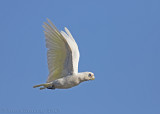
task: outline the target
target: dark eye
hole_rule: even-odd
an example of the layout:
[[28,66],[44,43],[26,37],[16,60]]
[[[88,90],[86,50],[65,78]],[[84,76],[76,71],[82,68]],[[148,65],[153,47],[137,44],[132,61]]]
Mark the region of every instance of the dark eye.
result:
[[88,76],[91,77],[91,73],[89,73]]

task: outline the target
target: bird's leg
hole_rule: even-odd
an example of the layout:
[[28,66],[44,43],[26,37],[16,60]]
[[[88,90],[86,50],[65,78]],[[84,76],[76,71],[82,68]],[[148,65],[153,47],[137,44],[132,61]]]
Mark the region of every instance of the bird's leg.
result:
[[53,86],[52,83],[44,83],[46,84],[41,84],[33,86],[33,88],[39,87],[42,86],[44,86],[40,88],[40,90],[52,87]]
[[49,89],[55,89],[55,87],[52,83],[52,86],[46,88]]

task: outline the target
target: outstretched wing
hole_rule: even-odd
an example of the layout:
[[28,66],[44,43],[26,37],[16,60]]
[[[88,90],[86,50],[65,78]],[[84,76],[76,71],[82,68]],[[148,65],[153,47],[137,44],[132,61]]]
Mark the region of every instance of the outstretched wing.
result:
[[48,20],[49,24],[45,23],[44,24],[45,32],[44,30],[46,41],[46,46],[48,49],[47,56],[48,62],[49,74],[47,82],[50,82],[57,79],[68,75],[73,73],[72,57],[72,53],[71,49],[66,40],[57,29],[50,20]]
[[49,19],[48,20],[49,24],[45,23],[44,23],[43,27],[45,28],[44,34],[45,32],[46,46],[48,49],[47,56],[48,62],[49,74],[47,82],[50,82],[59,78],[61,78],[68,75],[72,75],[75,72],[73,62],[74,59],[72,58],[74,57],[72,53],[72,49],[69,43],[70,41],[70,40],[63,36],[57,29]]
[[61,31],[61,33],[65,38],[67,41],[71,49],[72,53],[72,59],[73,69],[73,73],[76,74],[78,73],[78,67],[79,59],[80,55],[77,43],[76,42],[67,28],[65,27],[66,34],[64,31]]

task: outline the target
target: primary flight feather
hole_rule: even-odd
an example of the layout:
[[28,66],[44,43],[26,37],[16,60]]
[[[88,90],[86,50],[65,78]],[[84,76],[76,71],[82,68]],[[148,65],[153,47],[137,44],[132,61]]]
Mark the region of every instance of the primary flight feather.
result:
[[59,32],[58,30],[52,22],[48,19],[47,19],[49,24],[45,23],[44,24],[43,26],[45,30],[44,33],[45,33],[46,45],[47,49],[48,47],[47,56],[48,63],[49,75],[46,83],[38,85],[33,86],[34,88],[42,86],[44,86],[40,88],[41,90],[46,88],[49,89],[56,89],[56,88],[60,89],[64,89],[73,87],[79,84],[84,81],[93,80],[95,79],[94,74],[91,72],[84,72],[78,73],[78,67],[79,59],[80,55],[77,43],[76,42],[68,29],[65,26],[65,32],[63,31]]

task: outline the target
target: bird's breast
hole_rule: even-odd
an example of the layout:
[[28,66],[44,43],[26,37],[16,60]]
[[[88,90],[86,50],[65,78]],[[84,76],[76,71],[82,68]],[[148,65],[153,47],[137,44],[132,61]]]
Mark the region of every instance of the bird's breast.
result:
[[80,83],[77,77],[75,76],[69,76],[65,77],[58,79],[53,82],[53,85],[56,87],[54,88],[63,89],[70,88],[75,86],[79,84]]

